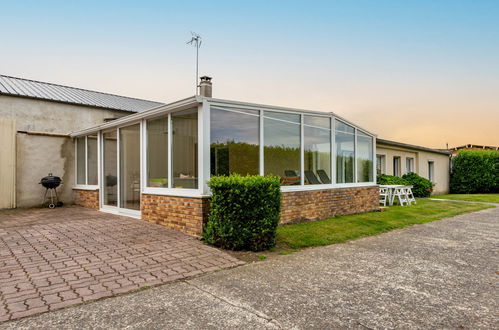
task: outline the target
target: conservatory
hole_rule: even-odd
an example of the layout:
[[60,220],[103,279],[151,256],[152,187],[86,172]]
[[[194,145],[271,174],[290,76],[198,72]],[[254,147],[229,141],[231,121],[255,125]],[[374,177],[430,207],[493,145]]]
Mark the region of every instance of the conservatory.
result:
[[201,235],[204,221],[208,215],[210,191],[207,182],[211,176],[237,173],[243,175],[275,175],[281,178],[283,192],[281,222],[323,218],[343,214],[365,212],[378,209],[378,198],[373,160],[375,152],[375,135],[332,113],[319,112],[223,100],[199,96],[186,99],[130,115],[72,134],[75,139],[76,166],[75,203],[108,212],[131,216],[162,224],[192,235]]

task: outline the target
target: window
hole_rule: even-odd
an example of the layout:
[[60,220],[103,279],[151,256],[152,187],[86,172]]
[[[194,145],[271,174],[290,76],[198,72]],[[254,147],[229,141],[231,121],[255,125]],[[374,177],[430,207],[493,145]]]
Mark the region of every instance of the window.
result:
[[304,116],[304,166],[305,184],[331,184],[331,119],[327,117],[309,116]]
[[90,185],[98,185],[98,156],[97,137],[96,135],[92,135],[87,137],[87,169],[88,173],[87,184]]
[[300,140],[301,132],[300,115],[265,111],[264,114],[264,171],[265,175],[276,175],[282,177],[282,185],[299,185],[301,172]]
[[373,182],[373,138],[366,134],[358,131],[357,136],[357,151],[356,155],[357,159],[357,182]]
[[434,182],[434,161],[428,161],[428,179],[432,182]]
[[355,142],[355,129],[348,125],[338,121],[335,121],[335,134],[336,156],[336,173],[337,183],[354,183],[354,164]]
[[120,203],[119,207],[129,209],[140,210],[140,124],[136,124],[119,129],[119,146],[120,154],[119,158],[120,170],[119,174],[120,182]]
[[82,185],[86,185],[86,137],[79,137],[76,139],[77,164],[77,184]]
[[410,173],[414,172],[414,158],[410,157],[407,157],[406,160],[406,173]]
[[97,185],[98,183],[97,161],[98,157],[97,152],[97,137],[95,134],[90,136],[85,136],[76,138],[76,184],[79,185]]
[[396,156],[394,157],[393,158],[393,175],[396,176],[401,176],[400,170],[401,168],[401,161],[400,157]]
[[211,158],[211,175],[228,175],[234,173],[244,175],[259,175],[259,126],[260,120],[259,111],[251,110],[242,110],[228,109],[212,107],[210,116],[211,128],[210,138],[211,142],[210,150]]
[[385,159],[386,159],[385,155],[378,155],[380,154],[376,155],[376,172],[378,175],[381,174],[385,174]]
[[168,187],[168,141],[169,137],[168,132],[168,116],[156,119],[148,120],[146,124],[147,132],[147,187]]
[[198,110],[196,108],[174,113],[171,115],[172,125],[172,155],[173,167],[172,172],[174,188],[189,188],[194,189],[198,187]]

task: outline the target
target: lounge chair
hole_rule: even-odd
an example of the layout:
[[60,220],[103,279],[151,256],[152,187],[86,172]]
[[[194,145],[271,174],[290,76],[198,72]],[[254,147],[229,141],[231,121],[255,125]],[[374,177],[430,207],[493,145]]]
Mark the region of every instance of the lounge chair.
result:
[[309,184],[321,184],[321,183],[317,178],[315,174],[313,172],[309,170],[305,170],[304,173],[307,180]]
[[323,184],[330,184],[331,182],[331,181],[326,172],[324,172],[326,171],[321,169],[316,171],[319,177]]

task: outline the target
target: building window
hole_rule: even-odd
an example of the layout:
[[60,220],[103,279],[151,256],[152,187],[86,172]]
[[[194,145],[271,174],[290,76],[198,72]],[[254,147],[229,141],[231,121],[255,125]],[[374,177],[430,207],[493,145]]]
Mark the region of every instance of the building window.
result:
[[117,131],[113,129],[113,131],[102,133],[103,141],[102,145],[103,147],[103,181],[104,179],[103,188],[103,205],[114,206],[118,206],[117,199],[118,176],[117,161]]
[[172,126],[172,155],[173,167],[172,172],[174,188],[187,188],[196,189],[198,186],[198,108],[186,110],[171,114]]
[[79,137],[76,139],[77,161],[77,184],[80,185],[86,185],[86,137]]
[[97,137],[96,135],[86,136],[76,138],[76,185],[98,185],[97,162],[98,157],[97,152]]
[[434,182],[434,161],[428,161],[428,179],[432,182]]
[[259,175],[259,134],[260,118],[259,111],[253,110],[241,110],[212,107],[210,115],[211,130],[210,135],[211,175],[229,175],[234,173],[242,175]]
[[336,179],[337,183],[354,183],[354,166],[355,144],[355,129],[348,125],[338,121],[335,121],[335,134],[336,156]]
[[401,166],[401,158],[397,156],[395,157],[393,157],[393,175],[396,176],[401,176],[401,170],[400,172]]
[[373,138],[366,134],[358,131],[357,136],[357,151],[356,155],[357,161],[357,182],[373,182]]
[[304,173],[305,184],[331,184],[331,119],[327,117],[309,116],[304,116]]
[[407,157],[406,160],[406,173],[410,173],[414,172],[414,158],[410,157]]
[[378,155],[380,154],[376,155],[376,172],[378,175],[381,174],[385,174],[385,159],[386,159],[385,155]]
[[140,210],[140,124],[136,124],[119,129],[119,165],[120,170],[119,174],[120,184],[120,202],[119,207],[129,209]]
[[301,163],[300,151],[301,145],[301,126],[300,115],[285,113],[264,111],[264,171],[265,175],[276,175],[282,178],[282,185],[300,185]]
[[147,187],[168,187],[168,141],[169,137],[168,130],[168,117],[162,117],[156,119],[148,120],[146,124],[147,132]]
[[88,179],[87,185],[98,185],[98,158],[97,135],[91,135],[87,137],[87,166],[88,176],[87,181]]

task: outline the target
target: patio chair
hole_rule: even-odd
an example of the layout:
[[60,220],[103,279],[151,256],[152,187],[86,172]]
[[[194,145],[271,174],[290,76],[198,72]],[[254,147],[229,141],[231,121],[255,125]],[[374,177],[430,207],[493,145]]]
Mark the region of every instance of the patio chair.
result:
[[304,173],[308,183],[311,184],[321,184],[321,183],[313,172],[309,170],[305,170]]
[[326,172],[324,172],[326,171],[321,169],[316,171],[319,177],[323,184],[330,184],[331,182],[331,181]]
[[380,187],[380,198],[379,200],[380,204],[381,204],[386,207],[387,201],[388,203],[389,193],[388,188]]
[[286,176],[282,177],[282,181],[284,185],[300,185],[300,176],[293,170],[286,170],[284,171],[285,175]]
[[413,186],[407,186],[405,187],[407,203],[409,205],[411,205],[411,203],[417,204],[417,203],[414,197],[412,190]]
[[408,205],[408,202],[406,192],[406,188],[404,187],[398,187],[396,188],[395,188],[391,197],[391,203],[390,203],[392,206],[396,198],[400,206]]

